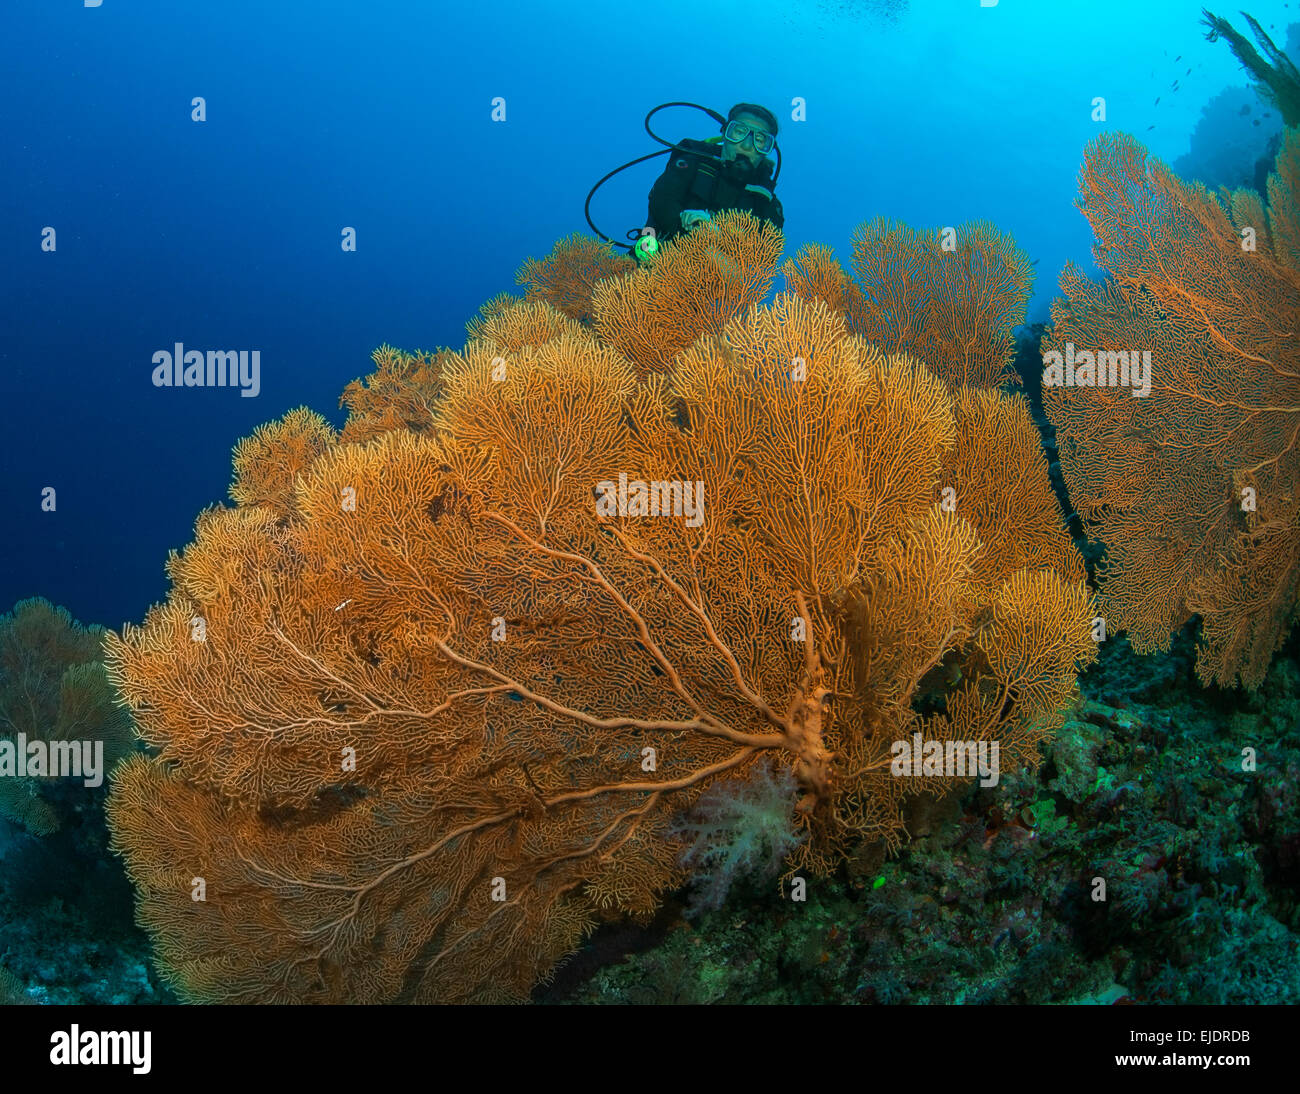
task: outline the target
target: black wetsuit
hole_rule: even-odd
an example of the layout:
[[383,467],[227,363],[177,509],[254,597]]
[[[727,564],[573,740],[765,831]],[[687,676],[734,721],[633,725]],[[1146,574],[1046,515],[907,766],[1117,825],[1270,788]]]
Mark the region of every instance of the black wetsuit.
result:
[[722,161],[718,138],[707,142],[687,138],[679,142],[669,153],[668,165],[653,186],[649,196],[648,226],[654,228],[657,239],[662,242],[682,232],[680,214],[686,209],[702,209],[712,213],[726,209],[746,210],[780,228],[784,222],[782,206],[771,190],[772,162],[764,158],[752,172],[740,159],[728,164]]

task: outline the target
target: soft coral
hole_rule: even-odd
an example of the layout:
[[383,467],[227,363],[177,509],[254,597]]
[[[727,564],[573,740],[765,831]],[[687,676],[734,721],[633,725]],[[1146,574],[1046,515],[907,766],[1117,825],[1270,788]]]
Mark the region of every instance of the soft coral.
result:
[[720,780],[707,789],[690,812],[677,820],[673,833],[690,841],[680,857],[681,865],[691,871],[695,879],[690,908],[694,913],[721,907],[733,883],[742,873],[763,881],[775,877],[787,856],[803,842],[804,834],[795,830],[794,804],[800,788],[788,767],[765,763],[753,767],[746,777]]

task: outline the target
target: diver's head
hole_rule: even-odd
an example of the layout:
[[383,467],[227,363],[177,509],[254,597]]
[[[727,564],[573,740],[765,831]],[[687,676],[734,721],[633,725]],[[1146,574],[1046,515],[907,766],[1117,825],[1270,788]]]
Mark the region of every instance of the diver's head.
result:
[[751,170],[759,166],[768,152],[773,148],[778,128],[775,116],[763,106],[747,103],[738,103],[731,108],[723,128],[722,160],[729,164],[737,162]]

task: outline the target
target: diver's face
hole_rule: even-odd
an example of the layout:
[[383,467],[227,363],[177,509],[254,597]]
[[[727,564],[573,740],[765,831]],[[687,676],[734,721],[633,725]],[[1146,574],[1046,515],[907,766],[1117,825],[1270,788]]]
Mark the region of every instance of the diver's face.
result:
[[[752,168],[758,165],[765,156],[755,149],[753,136],[749,135],[740,144],[724,139],[722,154],[725,163],[740,159],[747,166]],[[743,112],[736,115],[734,120],[754,129],[767,133],[770,131],[762,120],[753,115]]]

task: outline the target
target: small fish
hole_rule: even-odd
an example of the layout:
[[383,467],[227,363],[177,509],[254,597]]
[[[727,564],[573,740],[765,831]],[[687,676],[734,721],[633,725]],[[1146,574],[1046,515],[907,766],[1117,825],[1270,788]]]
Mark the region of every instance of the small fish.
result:
[[1253,122],[1253,126],[1257,127],[1261,124],[1260,119],[1255,119]]
[[1192,70],[1190,66],[1185,75],[1190,75]]
[[1175,59],[1175,63],[1181,61],[1181,55],[1178,55]]
[[1179,81],[1175,80],[1172,89],[1174,91],[1178,91]]
[[1250,104],[1246,103],[1241,106],[1238,113],[1243,116],[1249,114],[1251,110]]
[[1160,97],[1158,96],[1155,100],[1154,106],[1155,105],[1159,106],[1158,105],[1160,101]]
[[1153,124],[1148,127],[1148,132],[1155,129],[1155,125]]

